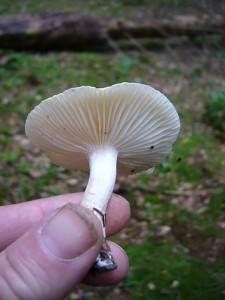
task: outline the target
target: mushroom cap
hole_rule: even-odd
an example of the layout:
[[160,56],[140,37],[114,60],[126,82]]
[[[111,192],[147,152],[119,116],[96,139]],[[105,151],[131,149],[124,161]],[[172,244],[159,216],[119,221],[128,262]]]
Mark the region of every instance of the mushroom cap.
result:
[[163,94],[149,86],[137,83],[126,83],[126,82],[103,88],[97,88],[89,86],[83,86],[69,89],[61,93],[43,101],[31,111],[27,118],[25,126],[25,131],[27,136],[33,144],[42,149],[48,156],[51,161],[65,168],[74,169],[81,169],[85,170],[89,169],[89,157],[96,149],[111,148],[118,152],[117,168],[119,175],[132,174],[154,167],[164,159],[171,152],[172,146],[177,138],[180,128],[180,124],[179,117],[173,105]]

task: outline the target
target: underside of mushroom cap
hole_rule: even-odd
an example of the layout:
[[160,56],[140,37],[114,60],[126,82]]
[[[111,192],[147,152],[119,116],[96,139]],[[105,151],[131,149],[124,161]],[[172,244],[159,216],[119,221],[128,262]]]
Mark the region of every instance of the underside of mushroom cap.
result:
[[171,151],[172,146],[178,136],[180,128],[180,123],[178,115],[173,105],[163,94],[147,85],[136,83],[120,83],[104,88],[98,88],[87,86],[72,88],[62,93],[47,99],[40,103],[28,116],[25,127],[26,134],[32,143],[46,152],[50,160],[63,167],[73,169],[83,169],[85,170],[89,168],[89,157],[96,149],[112,148],[118,153],[117,168],[119,174],[133,174],[150,168],[155,166],[163,160]]

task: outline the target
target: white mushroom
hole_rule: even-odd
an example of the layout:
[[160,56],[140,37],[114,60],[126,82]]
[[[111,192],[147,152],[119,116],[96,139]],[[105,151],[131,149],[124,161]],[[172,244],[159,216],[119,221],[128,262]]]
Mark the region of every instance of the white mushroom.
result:
[[41,102],[28,116],[25,127],[26,134],[32,143],[45,151],[51,161],[66,168],[88,170],[90,167],[90,178],[81,204],[93,210],[101,221],[106,212],[108,201],[113,191],[117,173],[125,175],[133,174],[156,166],[171,152],[172,146],[179,134],[180,124],[178,115],[173,105],[163,94],[147,85],[135,83],[123,83],[104,88],[98,88],[87,86],[72,88]]

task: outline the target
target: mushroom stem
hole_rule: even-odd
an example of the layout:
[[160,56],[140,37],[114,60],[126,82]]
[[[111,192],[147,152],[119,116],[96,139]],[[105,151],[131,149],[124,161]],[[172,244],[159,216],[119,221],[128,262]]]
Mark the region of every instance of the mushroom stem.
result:
[[105,216],[108,202],[111,196],[115,184],[117,167],[117,159],[118,153],[115,149],[108,147],[95,149],[92,153],[89,158],[90,171],[90,175],[89,179],[81,204],[82,205],[94,211],[94,212],[99,219],[102,225],[103,233],[104,240],[99,254],[92,268],[93,272],[102,270],[111,271],[116,269],[117,265],[114,260],[109,246],[106,241]]
[[102,216],[96,211],[100,211],[104,217],[106,211],[108,202],[111,196],[115,184],[116,176],[117,155],[119,155],[115,149],[108,147],[103,148],[95,149],[90,156],[89,160],[90,168],[90,175],[87,187],[86,188],[81,204],[86,207],[94,211],[102,223]]

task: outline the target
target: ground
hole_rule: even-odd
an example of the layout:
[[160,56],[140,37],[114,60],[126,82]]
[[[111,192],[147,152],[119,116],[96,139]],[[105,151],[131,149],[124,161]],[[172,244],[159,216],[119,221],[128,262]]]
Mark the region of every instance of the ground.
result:
[[[124,81],[141,82],[150,85],[164,93],[174,104],[180,116],[182,127],[180,135],[171,155],[153,173],[147,172],[127,178],[119,177],[114,191],[124,196],[131,202],[132,216],[129,226],[114,238],[127,252],[130,260],[130,268],[127,278],[117,286],[106,288],[96,288],[80,286],[66,299],[143,299],[222,300],[225,296],[225,213],[225,197],[224,193],[225,177],[225,148],[224,133],[211,117],[212,109],[216,114],[219,125],[223,124],[225,101],[224,69],[225,65],[224,44],[219,34],[208,36],[204,35],[193,38],[183,37],[173,41],[165,40],[153,48],[145,48],[143,52],[136,49],[96,53],[87,52],[77,53],[68,52],[30,53],[0,50],[0,94],[1,99],[0,108],[1,114],[0,153],[1,165],[0,180],[1,184],[0,195],[1,204],[15,203],[52,195],[84,190],[89,176],[81,172],[65,170],[51,164],[43,153],[29,143],[24,133],[24,123],[30,110],[42,100],[73,86],[90,85],[101,87]],[[89,13],[95,9],[98,16],[124,16],[125,12],[129,12],[129,16],[142,16],[146,11],[150,14],[158,9],[158,15],[163,16],[168,12],[195,14],[208,13],[221,13],[222,1],[185,1],[186,5],[182,6],[180,1],[153,1],[152,11],[148,1],[113,1],[106,5],[101,1],[94,1],[84,7],[80,0],[71,8],[71,1],[57,1],[58,9]],[[11,14],[46,10],[46,5],[41,1],[14,1],[13,5],[1,0],[0,9],[1,14]],[[215,103],[224,103],[224,107],[216,108]],[[52,2],[49,1],[48,11],[53,9]]]

